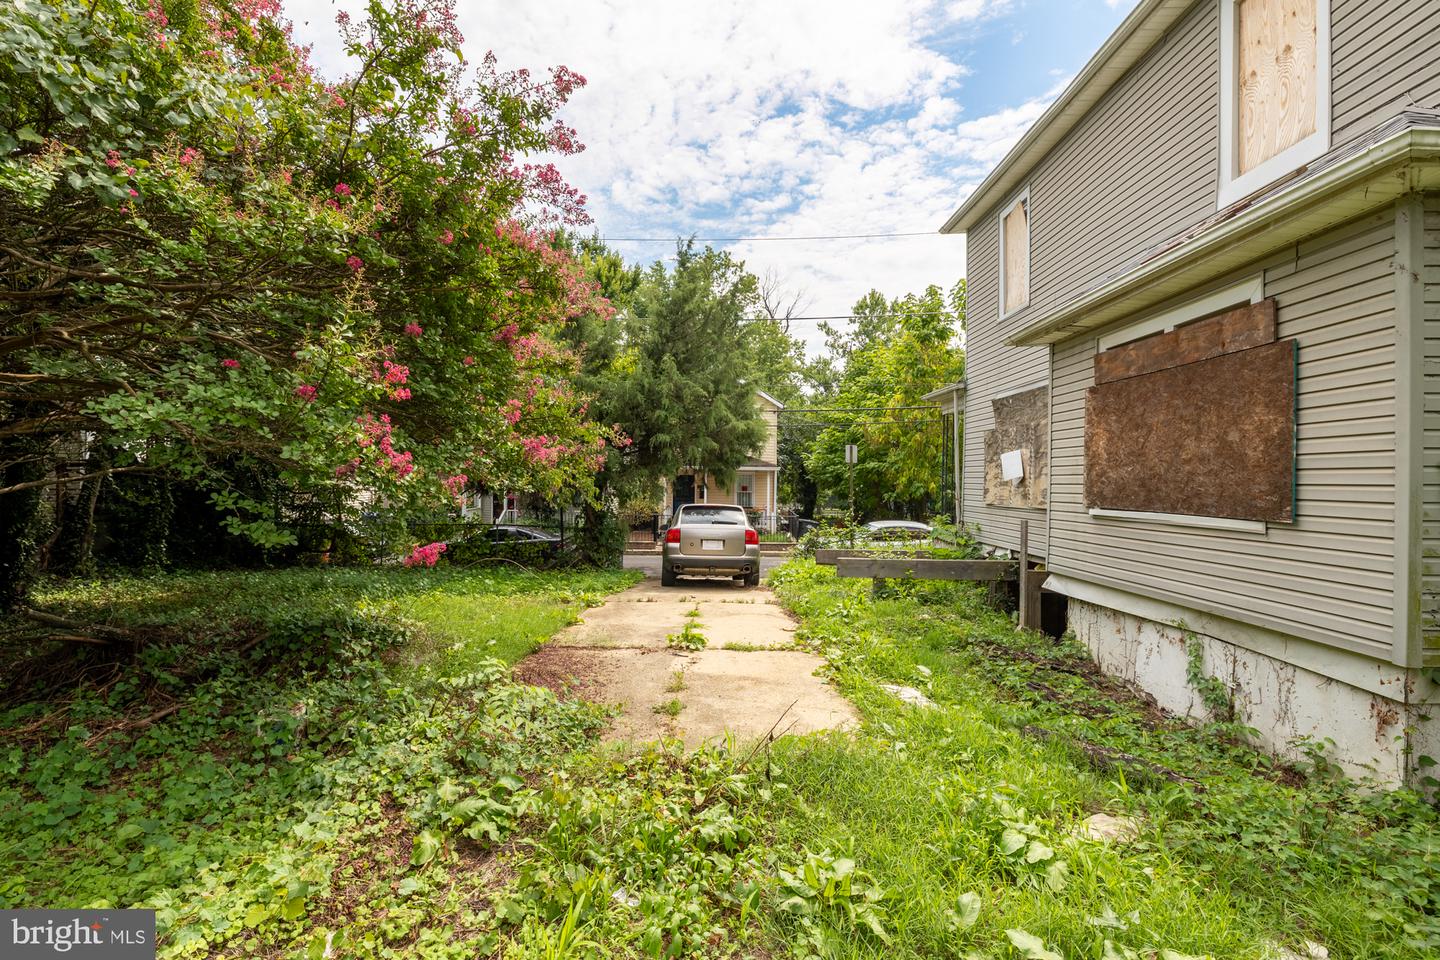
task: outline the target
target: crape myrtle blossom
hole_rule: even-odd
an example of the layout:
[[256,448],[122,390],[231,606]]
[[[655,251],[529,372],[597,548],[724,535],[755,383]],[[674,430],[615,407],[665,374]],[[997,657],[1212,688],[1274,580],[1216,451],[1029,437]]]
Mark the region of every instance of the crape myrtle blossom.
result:
[[[176,466],[194,472],[235,452],[270,465],[295,489],[364,488],[395,512],[447,504],[466,483],[594,497],[595,455],[618,444],[610,427],[595,423],[572,386],[579,360],[563,345],[570,320],[615,313],[600,292],[553,227],[589,222],[585,199],[547,158],[583,151],[579,133],[557,114],[586,80],[570,68],[504,71],[495,55],[462,58],[451,0],[379,0],[336,21],[354,72],[321,77],[310,67],[308,49],[294,43],[276,0],[198,0],[182,24],[169,22],[163,0],[97,0],[94,17],[76,16],[50,42],[57,62],[76,59],[80,36],[87,56],[106,57],[102,27],[137,40],[127,54],[152,95],[187,104],[183,126],[144,103],[130,116],[59,133],[34,156],[66,156],[99,191],[72,189],[67,177],[51,177],[54,209],[79,212],[80,238],[156,234],[140,254],[113,243],[91,243],[115,262],[77,264],[125,273],[138,284],[86,296],[119,331],[103,344],[116,371],[88,395],[128,422],[126,442],[175,452]],[[217,276],[221,294],[184,316],[167,297],[144,298],[184,268]],[[208,241],[179,265],[161,231]],[[183,384],[162,374],[188,364],[202,373]],[[61,369],[69,359],[57,348],[41,359]],[[92,9],[82,0],[47,0],[62,8]],[[84,410],[57,408],[49,416],[72,419]],[[132,398],[113,388],[122,382],[137,387]],[[72,254],[58,247],[45,253],[57,261]],[[169,423],[156,410],[183,411]]]

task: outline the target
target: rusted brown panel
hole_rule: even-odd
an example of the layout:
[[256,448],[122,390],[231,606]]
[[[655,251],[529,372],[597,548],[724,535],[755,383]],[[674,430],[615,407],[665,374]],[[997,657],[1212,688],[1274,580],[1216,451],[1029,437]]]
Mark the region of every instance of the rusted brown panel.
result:
[[1098,353],[1094,361],[1095,382],[1101,384],[1199,361],[1271,343],[1276,340],[1276,308],[1274,299],[1268,299],[1179,327],[1175,329]]
[[[996,428],[984,434],[985,461],[984,500],[986,505],[1037,508],[1046,506],[1048,483],[1049,392],[1045,386],[992,400]],[[1001,453],[1020,449],[1024,466],[1024,478],[1017,483],[1002,479]]]
[[1295,341],[1287,340],[1090,388],[1086,416],[1086,502],[1088,507],[1283,522],[1294,520]]

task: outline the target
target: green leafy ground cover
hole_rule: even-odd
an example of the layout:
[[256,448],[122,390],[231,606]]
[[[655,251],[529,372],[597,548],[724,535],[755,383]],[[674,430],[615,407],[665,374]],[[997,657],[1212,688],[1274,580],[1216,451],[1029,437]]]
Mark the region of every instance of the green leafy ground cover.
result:
[[[598,747],[602,710],[513,680],[506,664],[631,578],[622,574],[373,571],[164,577],[50,588],[40,596],[50,609],[153,631],[136,668],[116,673],[99,658],[62,688],[1,713],[0,906],[113,904],[157,907],[165,956],[506,958],[732,956],[1062,958],[1260,958],[1313,939],[1339,958],[1432,956],[1435,948],[1440,832],[1435,812],[1411,794],[1368,795],[1330,777],[1323,762],[1302,770],[1276,765],[1239,744],[1233,724],[1195,730],[1166,719],[1093,673],[1076,647],[1018,633],[965,586],[900,584],[885,597],[798,559],[773,574],[778,594],[802,618],[801,642],[826,655],[836,681],[864,714],[860,731],[685,755],[678,745],[618,750]],[[1098,810],[1140,818],[1139,837],[1125,844],[1077,839],[1075,825]],[[936,702],[934,710],[900,705],[879,683],[912,684]],[[53,661],[26,666],[34,690]],[[184,707],[148,725],[138,725],[172,702]]]
[[[1374,793],[1335,778],[1322,758],[1302,769],[1280,765],[1243,745],[1244,729],[1224,723],[1195,728],[1167,718],[1096,673],[1079,645],[1019,632],[969,584],[896,584],[885,599],[871,598],[869,581],[839,580],[829,569],[794,560],[771,576],[780,597],[802,618],[802,641],[825,655],[840,687],[857,702],[866,720],[862,734],[786,744],[774,760],[804,807],[781,823],[777,843],[843,850],[880,886],[891,947],[881,952],[856,941],[831,942],[833,955],[1110,958],[1161,956],[1261,957],[1311,941],[1327,946],[1332,957],[1426,957],[1440,949],[1440,816],[1412,792]],[[1075,825],[1097,811],[1141,818],[1140,837],[1126,845],[1075,840]],[[937,709],[908,708],[877,686],[885,682],[915,685],[938,704]]]

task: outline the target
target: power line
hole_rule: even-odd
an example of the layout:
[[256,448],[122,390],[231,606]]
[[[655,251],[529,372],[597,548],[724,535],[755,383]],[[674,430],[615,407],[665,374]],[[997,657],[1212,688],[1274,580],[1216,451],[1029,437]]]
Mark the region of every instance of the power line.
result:
[[810,241],[888,239],[927,236],[939,237],[944,235],[934,230],[911,232],[838,235],[778,236],[743,237],[687,237],[680,235],[665,237],[601,237],[602,242],[613,243],[672,243],[689,239],[696,242],[719,243],[789,241]]
[[[810,321],[847,320],[880,318],[872,314],[865,315],[841,315],[798,317],[770,316],[742,318],[740,322],[775,321],[779,322]],[[901,311],[903,312],[886,315],[898,317],[944,317],[953,316],[952,311]]]

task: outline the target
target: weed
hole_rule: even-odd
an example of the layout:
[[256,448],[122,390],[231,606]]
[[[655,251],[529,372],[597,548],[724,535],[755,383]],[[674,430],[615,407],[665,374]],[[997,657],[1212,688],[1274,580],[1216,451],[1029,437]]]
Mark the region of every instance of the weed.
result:
[[652,707],[652,712],[673,718],[678,716],[684,708],[684,704],[677,698],[674,698]]
[[683,692],[687,687],[685,679],[685,670],[682,668],[673,670],[670,680],[665,687],[665,692],[674,693]]
[[704,649],[707,641],[700,629],[698,619],[688,618],[682,630],[677,633],[667,635],[666,641],[669,648],[673,650],[688,651],[696,651]]

